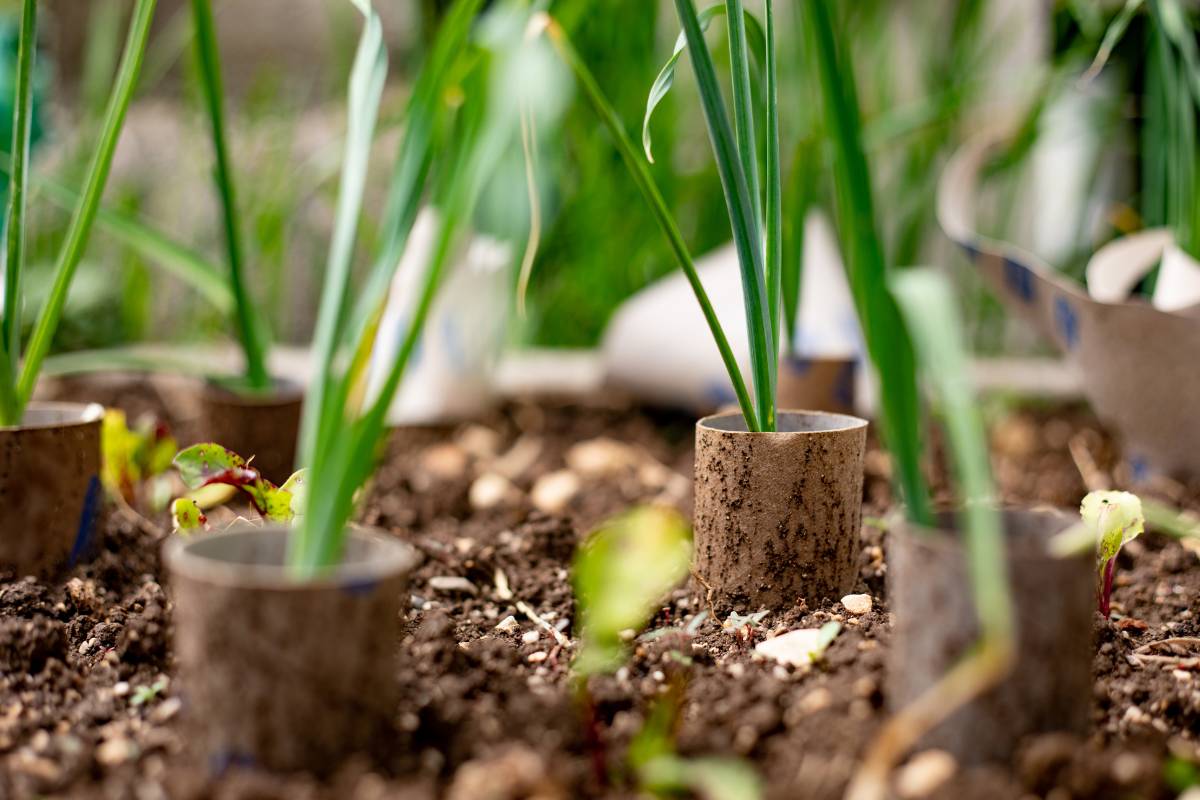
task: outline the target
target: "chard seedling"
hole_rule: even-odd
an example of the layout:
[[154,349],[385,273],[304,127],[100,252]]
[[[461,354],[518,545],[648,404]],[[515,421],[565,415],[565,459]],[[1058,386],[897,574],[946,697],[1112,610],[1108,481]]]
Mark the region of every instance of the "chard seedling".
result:
[[1111,611],[1111,597],[1117,557],[1123,545],[1134,539],[1143,532],[1145,523],[1141,501],[1136,495],[1121,491],[1094,491],[1085,496],[1079,508],[1083,524],[1092,535],[1096,546],[1099,576],[1097,595],[1098,611],[1107,618]]
[[150,509],[161,510],[169,493],[169,484],[165,474],[171,468],[173,458],[178,448],[176,441],[165,424],[149,416],[142,417],[133,429],[128,426],[125,413],[117,409],[108,409],[103,419],[101,431],[101,479],[110,497],[135,507],[148,492]]
[[[232,487],[245,497],[265,521],[282,524],[291,524],[297,521],[305,503],[307,478],[305,470],[298,470],[280,487],[267,480],[248,460],[216,443],[201,443],[179,451],[172,462],[187,488],[194,491],[207,487],[220,485]],[[180,498],[172,504],[172,512],[176,529],[186,531],[202,526],[206,521],[199,504],[193,498]]]
[[[588,689],[587,677],[614,672],[629,658],[626,630],[641,630],[653,616],[664,594],[686,577],[691,556],[691,534],[681,516],[672,509],[648,506],[614,519],[590,535],[577,553],[573,568],[573,583],[577,600],[580,650],[572,665],[587,724],[587,733],[598,781],[607,780],[607,768],[595,708]],[[630,746],[627,765],[642,790],[661,796],[690,791],[715,800],[753,800],[761,795],[756,774],[742,762],[726,759],[686,759],[676,755],[674,741],[680,703],[686,683],[681,676],[673,676],[666,695],[656,701],[648,713],[646,724]],[[645,641],[679,631],[690,637],[708,614],[702,611],[688,626],[659,629],[640,638]],[[688,666],[687,657],[674,659],[677,664]]]
[[29,150],[32,122],[32,102],[37,36],[38,0],[23,0],[15,83],[10,189],[4,230],[3,291],[0,324],[0,425],[20,425],[60,321],[73,277],[86,249],[129,105],[134,94],[157,0],[138,0],[133,10],[125,46],[108,101],[82,191],[71,218],[56,263],[51,289],[23,352],[21,340],[23,302],[27,299],[22,284],[25,260],[27,190],[29,183]]

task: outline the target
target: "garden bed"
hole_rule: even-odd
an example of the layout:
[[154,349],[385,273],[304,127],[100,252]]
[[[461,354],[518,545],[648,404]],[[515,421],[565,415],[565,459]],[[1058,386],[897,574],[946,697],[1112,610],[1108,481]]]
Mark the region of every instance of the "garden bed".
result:
[[[501,412],[467,425],[396,432],[365,507],[363,520],[393,532],[423,552],[401,649],[400,699],[392,735],[323,783],[307,775],[276,776],[233,765],[218,779],[190,756],[182,725],[183,703],[171,684],[170,602],[159,554],[165,530],[122,509],[107,512],[92,558],[53,582],[0,576],[0,797],[223,797],[486,798],[628,796],[629,786],[600,787],[568,680],[574,603],[568,571],[575,546],[595,523],[638,502],[657,500],[691,511],[692,418],[632,408],[617,399],[589,404],[546,399],[511,403]],[[887,459],[872,440],[868,457],[859,591],[872,595],[873,609],[855,617],[839,604],[771,611],[756,628],[725,629],[709,614],[691,635],[683,627],[706,609],[705,599],[677,589],[650,627],[679,629],[638,643],[632,660],[616,676],[594,679],[593,692],[612,768],[642,721],[648,703],[678,674],[689,677],[678,744],[683,754],[735,754],[747,757],[764,777],[770,797],[839,798],[869,739],[887,717],[882,679],[889,638],[883,535],[877,522],[890,507]],[[1173,796],[1163,777],[1173,753],[1196,760],[1195,732],[1200,726],[1200,644],[1194,638],[1175,662],[1141,655],[1171,655],[1152,643],[1200,636],[1200,549],[1152,533],[1123,549],[1114,600],[1115,622],[1096,621],[1092,736],[1045,735],[1027,742],[1010,767],[960,768],[929,797],[1013,798],[1063,787],[1071,797]],[[995,470],[1004,500],[1072,507],[1086,490],[1080,469],[1104,471],[1115,458],[1112,442],[1088,412],[1072,406],[1006,411],[991,428]],[[822,663],[808,670],[780,666],[755,656],[752,643],[776,632],[821,625],[833,618],[844,624]],[[910,797],[941,768],[930,758],[899,774]],[[1200,487],[1168,486],[1164,498],[1200,511]]]

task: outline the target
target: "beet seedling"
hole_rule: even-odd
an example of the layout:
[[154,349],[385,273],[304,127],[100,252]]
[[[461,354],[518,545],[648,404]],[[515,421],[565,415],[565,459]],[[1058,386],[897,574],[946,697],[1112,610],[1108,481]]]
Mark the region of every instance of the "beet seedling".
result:
[[149,506],[158,511],[164,506],[169,488],[164,475],[170,468],[178,446],[167,425],[149,416],[142,417],[132,430],[128,425],[125,413],[117,409],[108,409],[103,419],[101,431],[101,480],[111,498],[136,507],[145,492],[144,486],[149,486]]
[[[206,443],[191,446],[179,452],[172,462],[186,486],[193,491],[216,485],[233,487],[247,499],[264,520],[275,523],[288,524],[295,522],[301,513],[306,495],[306,474],[304,470],[297,471],[281,486],[277,486],[265,478],[244,458],[218,444]],[[199,505],[193,498],[183,497],[172,503],[172,513],[176,530],[187,531],[203,526],[207,521]]]
[[1121,491],[1094,491],[1085,496],[1080,507],[1080,514],[1084,525],[1093,536],[1096,544],[1099,575],[1097,598],[1099,612],[1107,619],[1111,610],[1111,596],[1117,556],[1123,545],[1134,539],[1144,531],[1145,520],[1141,501],[1136,495]]

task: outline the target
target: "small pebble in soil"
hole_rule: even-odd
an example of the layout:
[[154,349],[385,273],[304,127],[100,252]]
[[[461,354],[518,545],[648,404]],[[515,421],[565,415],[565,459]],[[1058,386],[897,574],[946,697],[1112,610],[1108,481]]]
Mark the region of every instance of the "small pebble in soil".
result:
[[841,598],[841,603],[847,612],[856,615],[863,615],[868,613],[872,610],[873,604],[871,596],[867,594],[850,594]]
[[531,663],[540,663],[544,661],[548,658],[548,654],[544,651],[538,651],[528,655],[527,660]]
[[895,786],[897,795],[905,800],[915,800],[929,796],[954,776],[958,766],[954,757],[945,750],[926,750],[914,755],[911,760],[896,772]]
[[763,641],[755,646],[755,653],[785,664],[803,666],[811,665],[813,653],[822,646],[822,634],[818,628],[794,630]]
[[520,501],[520,490],[507,478],[496,473],[492,472],[483,474],[473,482],[469,491],[469,502],[474,510],[487,510],[502,505],[511,505]]
[[95,755],[96,761],[104,766],[112,767],[134,759],[137,754],[137,747],[132,741],[126,738],[115,738],[104,741],[96,748]]
[[429,579],[428,584],[434,591],[449,593],[458,593],[474,595],[478,594],[478,589],[472,582],[465,578],[460,576],[436,576]]
[[536,508],[548,514],[557,514],[562,512],[581,489],[582,485],[578,476],[570,470],[558,470],[542,476],[536,481],[531,490],[530,497],[533,504]]
[[496,630],[503,632],[511,632],[518,629],[519,625],[515,617],[511,615],[509,615],[499,622],[495,627]]
[[522,636],[522,643],[531,644],[535,643],[539,640],[540,636],[539,632],[536,630],[532,630],[525,632]]

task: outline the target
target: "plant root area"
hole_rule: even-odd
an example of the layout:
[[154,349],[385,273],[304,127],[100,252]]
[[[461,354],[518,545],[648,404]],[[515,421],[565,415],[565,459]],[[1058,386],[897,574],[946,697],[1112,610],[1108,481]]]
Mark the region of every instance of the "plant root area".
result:
[[[727,625],[683,586],[668,596],[646,632],[630,632],[630,661],[614,675],[592,680],[591,695],[609,776],[602,782],[593,768],[596,747],[572,688],[569,666],[576,643],[570,565],[577,544],[598,522],[641,502],[669,503],[690,514],[693,420],[602,398],[588,405],[545,398],[514,402],[487,418],[454,427],[397,430],[365,503],[362,518],[418,547],[426,558],[412,579],[407,625],[398,647],[401,696],[390,735],[324,780],[307,774],[275,775],[239,766],[215,776],[188,746],[187,713],[173,681],[171,590],[159,558],[165,519],[146,520],[124,508],[106,511],[91,557],[54,581],[0,576],[0,797],[159,798],[448,798],[463,800],[637,796],[623,756],[654,700],[685,680],[676,744],[680,754],[738,756],[755,766],[770,798],[839,798],[888,711],[884,680],[890,633],[881,518],[889,509],[888,459],[874,442],[868,455],[858,593],[871,595],[871,609],[853,615],[839,601],[768,610],[760,622]],[[970,768],[929,752],[917,753],[893,774],[893,792],[902,798],[1170,798],[1196,758],[1200,717],[1200,547],[1152,532],[1126,547],[1120,559],[1111,621],[1096,616],[1091,734],[1032,736],[1009,763]],[[1059,406],[1007,409],[991,421],[993,460],[1004,501],[1076,507],[1088,483],[1124,484],[1113,441],[1086,409]],[[800,627],[818,627],[833,619],[844,627],[819,663],[801,669],[765,660],[753,650],[755,642]],[[1200,487],[1163,482],[1145,494],[1200,511]]]

